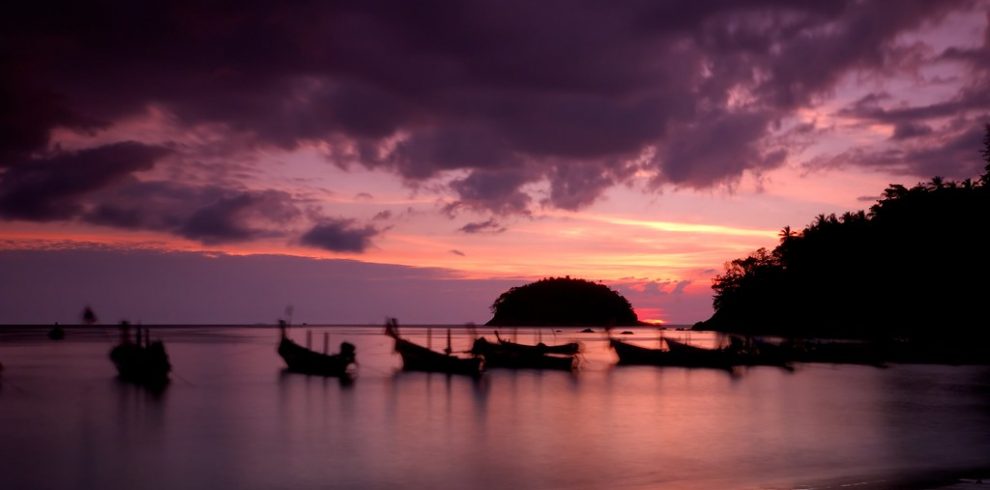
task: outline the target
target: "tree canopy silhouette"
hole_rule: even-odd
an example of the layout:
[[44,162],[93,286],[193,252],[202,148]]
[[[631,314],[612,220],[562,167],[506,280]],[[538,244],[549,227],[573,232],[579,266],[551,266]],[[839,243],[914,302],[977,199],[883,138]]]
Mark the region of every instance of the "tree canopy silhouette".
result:
[[550,277],[520,287],[514,287],[499,296],[490,308],[494,316],[486,325],[494,326],[551,325],[608,325],[617,326],[638,325],[639,321],[629,302],[617,292],[602,284],[569,277],[559,278]]
[[910,188],[892,183],[870,210],[839,215],[820,215],[798,234],[785,226],[780,233],[780,242],[772,251],[761,248],[747,257],[727,262],[724,272],[713,279],[715,314],[696,328],[751,333],[871,338],[916,337],[936,331],[989,341],[985,309],[990,273],[988,228],[990,221],[990,124],[981,154],[987,163],[986,173],[977,180],[949,181],[938,176]]

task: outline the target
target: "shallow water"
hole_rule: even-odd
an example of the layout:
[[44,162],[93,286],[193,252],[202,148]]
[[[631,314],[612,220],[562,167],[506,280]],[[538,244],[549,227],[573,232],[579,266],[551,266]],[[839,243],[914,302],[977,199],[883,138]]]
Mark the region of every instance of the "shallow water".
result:
[[[865,366],[801,365],[793,372],[770,367],[749,368],[730,374],[717,370],[615,366],[601,334],[580,334],[575,327],[542,337],[546,343],[582,340],[586,350],[579,373],[490,370],[478,381],[463,377],[396,372],[401,362],[379,327],[313,327],[313,345],[322,350],[324,332],[330,332],[331,351],[344,339],[356,344],[360,365],[358,378],[351,386],[329,379],[286,373],[275,351],[275,329],[220,327],[155,328],[152,336],[163,338],[175,369],[171,385],[159,395],[117,381],[107,354],[117,336],[113,329],[68,330],[65,342],[48,341],[44,329],[0,329],[0,483],[0,488],[186,489],[191,488],[750,488],[837,487],[866,481],[881,489],[895,478],[922,478],[932,474],[964,475],[987,467],[990,450],[990,367],[896,366],[884,370]],[[655,343],[655,330],[635,329],[634,338],[644,345]],[[403,328],[403,336],[425,344],[423,329]],[[456,331],[453,349],[468,349],[469,335]],[[445,329],[433,329],[432,346],[443,347]],[[690,341],[710,345],[712,337],[694,332]],[[292,337],[305,344],[305,330],[295,329]],[[529,331],[519,333],[518,341],[532,341]]]

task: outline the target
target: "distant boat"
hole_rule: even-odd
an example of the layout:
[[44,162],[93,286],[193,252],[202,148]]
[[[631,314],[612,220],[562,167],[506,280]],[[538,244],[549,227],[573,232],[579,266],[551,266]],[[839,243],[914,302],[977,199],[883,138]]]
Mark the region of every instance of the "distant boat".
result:
[[497,368],[536,369],[573,370],[576,364],[577,343],[573,348],[567,347],[568,353],[555,353],[547,349],[561,346],[548,346],[544,344],[532,345],[519,344],[502,340],[493,343],[481,336],[473,342],[472,354],[483,357],[486,367]]
[[636,345],[613,338],[610,338],[610,345],[618,357],[618,365],[651,365],[660,366],[709,368],[731,370],[734,360],[730,354],[720,349],[704,349],[679,342],[664,339],[668,346],[669,350],[649,348]]
[[549,345],[545,344],[541,341],[534,345],[516,343],[501,338],[497,330],[495,335],[500,346],[506,349],[511,350],[533,353],[546,354],[557,354],[570,355],[577,354],[581,349],[581,345],[577,342],[572,342],[563,344]]
[[772,343],[757,337],[743,337],[734,335],[729,337],[730,341],[730,347],[737,358],[737,364],[749,366],[774,366],[792,370],[792,362],[795,356],[793,350],[780,344]]
[[49,330],[48,335],[49,339],[54,340],[62,340],[65,336],[65,332],[64,328],[56,323],[54,327]]
[[437,352],[399,337],[397,321],[393,318],[389,318],[386,323],[385,334],[394,339],[394,351],[400,354],[403,362],[403,369],[409,371],[441,372],[451,374],[462,374],[474,376],[480,375],[482,368],[481,358],[463,358],[452,355],[450,344],[450,330],[447,331],[447,349],[445,353]]
[[314,351],[300,345],[288,338],[286,329],[288,324],[283,320],[279,320],[281,336],[277,351],[285,362],[289,371],[322,376],[349,377],[348,367],[356,363],[355,346],[348,342],[341,342],[339,353],[333,355]]
[[134,383],[151,386],[162,386],[167,384],[171,366],[163,342],[159,341],[150,341],[150,334],[146,329],[142,340],[142,330],[138,327],[135,341],[131,343],[130,334],[130,324],[125,321],[121,323],[122,335],[121,342],[111,350],[109,356],[116,368],[120,379]]

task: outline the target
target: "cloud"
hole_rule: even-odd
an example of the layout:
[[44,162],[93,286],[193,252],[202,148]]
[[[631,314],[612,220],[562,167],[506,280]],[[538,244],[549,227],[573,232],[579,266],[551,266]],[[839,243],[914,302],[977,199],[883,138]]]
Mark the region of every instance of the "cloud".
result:
[[346,219],[331,219],[327,218],[302,235],[301,240],[303,244],[335,252],[353,252],[358,253],[363,252],[371,246],[374,237],[382,232],[371,226],[362,227],[355,224],[354,220]]
[[562,209],[575,210],[588,206],[598,199],[607,188],[626,177],[635,170],[633,166],[605,165],[588,162],[572,162],[568,164],[560,164],[556,166],[549,172],[548,177],[550,184],[550,197],[542,202]]
[[489,211],[499,214],[525,214],[532,198],[519,188],[533,178],[522,169],[504,169],[502,170],[476,170],[466,177],[452,181],[450,187],[458,193],[459,200],[447,206],[446,211],[451,214],[459,208],[466,208],[478,211]]
[[[264,192],[245,192],[229,197],[223,197],[194,212],[177,231],[179,235],[209,244],[244,241],[263,236],[281,236],[280,224],[293,220],[302,214],[293,204],[287,194],[274,191]],[[264,222],[271,226],[262,226]]]
[[731,112],[716,111],[690,124],[677,128],[661,154],[663,173],[657,178],[678,184],[700,188],[708,187],[728,178],[733,178],[746,169],[770,169],[782,164],[785,154],[778,153],[784,150],[766,151],[759,147],[759,136],[765,133],[770,120],[768,114],[747,111]]
[[[961,45],[928,56],[925,41],[907,42],[906,35],[945,19],[952,12],[979,12],[984,4],[960,0],[904,0],[895,7],[881,0],[794,3],[757,0],[734,2],[631,2],[610,6],[592,0],[500,3],[466,1],[455,4],[374,0],[355,3],[246,3],[202,6],[179,2],[135,5],[131,2],[24,4],[7,11],[0,23],[0,67],[6,75],[0,85],[0,168],[52,147],[58,129],[85,134],[107,129],[156,107],[180,130],[210,126],[217,134],[216,147],[244,152],[322,144],[334,163],[388,169],[412,185],[453,172],[449,187],[458,196],[452,207],[502,215],[527,213],[536,201],[528,184],[546,182],[551,191],[541,204],[575,210],[593,204],[610,186],[628,182],[639,169],[657,176],[652,184],[702,188],[735,182],[742,174],[776,168],[789,154],[772,142],[780,122],[833,96],[842,78],[852,74],[884,84],[899,74],[913,75],[923,63],[962,65],[960,94],[924,105],[897,107],[882,99],[854,116],[897,125],[896,141],[914,141],[931,151],[953,131],[926,119],[965,111],[974,118],[990,112],[986,94],[987,49]],[[45,219],[72,211],[41,208],[20,214],[24,219]],[[916,172],[930,166],[920,160],[903,163]]]
[[469,234],[478,234],[482,233],[495,234],[504,232],[506,228],[493,218],[492,218],[482,222],[470,222],[459,228],[459,231]]
[[852,165],[882,169],[895,173],[928,176],[938,176],[954,178],[970,178],[980,174],[984,164],[978,151],[981,146],[984,133],[983,128],[965,124],[927,137],[936,140],[938,144],[908,144],[876,150],[864,148],[858,148],[827,157],[819,158],[807,163],[810,167],[842,167]]
[[382,220],[387,220],[392,218],[393,214],[391,211],[387,210],[383,210],[375,214],[372,219],[373,220],[377,221]]
[[132,180],[90,197],[86,211],[79,215],[78,219],[90,223],[127,229],[160,231],[210,244],[250,241],[259,238],[284,236],[290,231],[290,224],[302,218],[302,214],[292,196],[285,192],[232,189],[215,186],[192,186],[162,181],[142,181]]
[[894,140],[903,140],[931,134],[933,130],[929,125],[909,122],[902,122],[895,125],[895,130],[891,138]]
[[82,210],[82,197],[125,179],[135,172],[150,169],[170,151],[164,148],[133,142],[122,142],[76,152],[59,152],[51,156],[27,160],[8,168],[0,177],[0,215],[7,218],[40,221],[58,220],[73,217]]
[[461,251],[456,249],[454,249],[450,250],[450,254],[451,253],[458,256],[466,256],[466,254],[465,253]]

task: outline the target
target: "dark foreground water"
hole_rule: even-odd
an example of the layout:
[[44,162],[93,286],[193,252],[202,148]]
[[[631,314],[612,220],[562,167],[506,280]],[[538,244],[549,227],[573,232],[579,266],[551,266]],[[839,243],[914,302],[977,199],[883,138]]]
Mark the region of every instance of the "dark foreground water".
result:
[[[117,336],[113,329],[69,330],[64,342],[47,341],[44,330],[0,329],[0,485],[1,489],[99,489],[552,488],[841,488],[849,484],[877,488],[937,486],[961,477],[986,476],[990,460],[990,367],[899,366],[883,369],[861,366],[801,365],[793,372],[765,366],[729,374],[720,371],[643,367],[616,367],[599,334],[579,334],[573,327],[558,334],[559,341],[581,339],[587,351],[580,373],[491,371],[478,381],[460,377],[396,372],[401,362],[378,327],[314,328],[313,344],[322,349],[322,332],[331,331],[331,351],[343,339],[357,344],[360,377],[349,387],[333,380],[286,373],[275,351],[276,330],[256,328],[156,328],[152,336],[164,338],[175,369],[171,385],[159,395],[117,381],[107,354]],[[406,328],[402,334],[425,343],[424,331]],[[650,345],[655,332],[641,328],[635,337]],[[468,348],[464,332],[454,335],[454,350]],[[434,328],[433,345],[440,348],[444,330]],[[294,330],[293,337],[304,344],[305,330]]]

